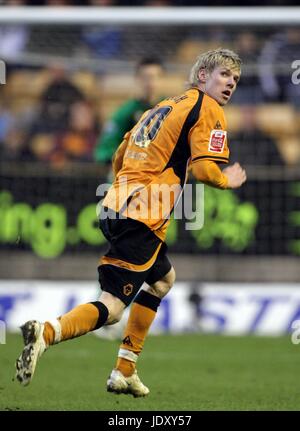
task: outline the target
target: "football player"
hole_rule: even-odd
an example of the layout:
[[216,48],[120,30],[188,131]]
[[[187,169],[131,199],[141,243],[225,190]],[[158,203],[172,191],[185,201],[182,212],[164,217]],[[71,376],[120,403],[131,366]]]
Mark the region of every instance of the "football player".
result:
[[[198,181],[220,189],[236,189],[246,181],[246,172],[238,163],[221,170],[219,163],[229,163],[229,153],[226,121],[222,107],[228,103],[237,86],[241,71],[241,61],[237,54],[227,49],[220,48],[200,55],[191,70],[188,89],[181,95],[163,100],[152,109],[145,112],[136,125],[125,136],[113,158],[114,181],[102,203],[100,222],[101,229],[109,244],[109,251],[100,259],[99,278],[102,293],[97,301],[80,305],[56,319],[44,322],[28,321],[22,327],[25,346],[16,363],[16,376],[22,385],[30,384],[38,359],[50,346],[82,335],[106,325],[110,325],[119,321],[125,308],[132,303],[127,323],[115,366],[107,382],[107,390],[116,393],[131,394],[136,397],[148,395],[149,390],[141,381],[137,373],[136,366],[148,332],[162,299],[171,289],[175,280],[175,271],[167,256],[165,238],[171,215],[186,181],[189,168]],[[170,192],[160,194],[161,187]]]

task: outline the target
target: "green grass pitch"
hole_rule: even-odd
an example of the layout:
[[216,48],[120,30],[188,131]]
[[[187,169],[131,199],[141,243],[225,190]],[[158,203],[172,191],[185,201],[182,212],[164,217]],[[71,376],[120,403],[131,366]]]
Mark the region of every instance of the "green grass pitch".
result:
[[119,342],[103,340],[90,335],[55,346],[47,351],[38,364],[34,378],[29,387],[21,387],[18,382],[12,380],[14,373],[14,362],[21,350],[22,344],[21,335],[8,335],[6,344],[0,345],[0,410],[94,410],[129,411],[148,410],[152,411],[171,410],[175,411],[194,410],[203,411],[223,410],[300,410],[300,381],[299,377],[300,347],[291,343],[290,337],[271,338],[267,337],[229,337],[214,335],[201,335],[194,334],[177,336],[153,336],[148,338],[138,367],[141,379],[150,389],[150,394],[147,398],[137,399],[127,395],[116,395],[106,392],[105,382],[114,364]]

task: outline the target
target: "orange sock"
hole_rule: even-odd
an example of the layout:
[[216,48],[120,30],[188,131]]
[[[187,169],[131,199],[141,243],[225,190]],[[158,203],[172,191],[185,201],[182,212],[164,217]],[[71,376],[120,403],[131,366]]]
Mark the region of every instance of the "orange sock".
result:
[[134,373],[135,369],[135,362],[130,361],[123,358],[119,358],[119,356],[117,360],[116,366],[115,368],[119,370],[125,377],[129,377],[130,376]]
[[156,315],[157,309],[161,301],[159,298],[143,290],[141,290],[132,304],[127,324],[124,333],[124,337],[120,346],[116,367],[125,377],[132,375],[135,369],[135,364],[139,354],[141,353],[145,340],[151,325]]
[[47,346],[54,344],[55,336],[55,331],[53,327],[49,322],[45,322],[44,326],[43,337]]
[[108,315],[108,308],[102,303],[98,301],[90,303],[83,304],[76,307],[67,313],[59,317],[58,319],[45,322],[44,330],[43,334],[45,341],[48,346],[63,341],[78,337],[101,327],[106,322]]

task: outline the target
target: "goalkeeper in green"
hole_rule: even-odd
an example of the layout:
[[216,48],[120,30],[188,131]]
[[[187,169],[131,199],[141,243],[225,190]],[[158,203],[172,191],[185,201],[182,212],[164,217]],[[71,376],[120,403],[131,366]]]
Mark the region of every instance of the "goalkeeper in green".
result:
[[132,129],[145,111],[151,108],[163,98],[161,93],[162,83],[162,79],[164,72],[162,64],[158,59],[152,58],[144,58],[137,64],[136,71],[137,93],[135,97],[127,101],[117,109],[110,119],[105,125],[96,145],[94,153],[94,157],[97,162],[107,164],[111,164],[112,158],[119,145],[122,140],[125,133]]

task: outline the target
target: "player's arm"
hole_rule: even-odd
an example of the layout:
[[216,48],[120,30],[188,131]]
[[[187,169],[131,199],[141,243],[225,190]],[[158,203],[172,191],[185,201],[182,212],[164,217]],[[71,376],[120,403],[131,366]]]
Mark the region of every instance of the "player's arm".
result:
[[191,152],[191,170],[196,179],[210,186],[221,189],[232,188],[236,188],[243,184],[246,180],[246,173],[238,163],[228,167],[222,171],[219,166],[219,163],[229,163],[229,151],[227,143],[227,126],[223,110],[216,102],[209,99],[204,99],[205,106],[201,111],[198,120],[189,133],[189,141]]
[[195,178],[199,181],[207,185],[218,188],[223,189],[228,188],[228,179],[226,175],[224,175],[219,167],[215,162],[208,160],[199,160],[192,164],[192,173]]
[[232,188],[237,188],[241,186],[246,180],[246,173],[244,169],[237,163],[233,165],[226,168],[222,171],[219,167],[214,161],[206,160],[200,160],[192,165],[192,172],[196,179],[207,185],[217,188],[221,189]]

